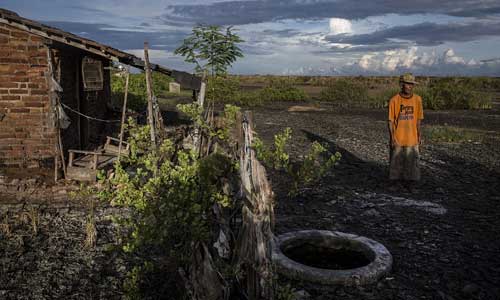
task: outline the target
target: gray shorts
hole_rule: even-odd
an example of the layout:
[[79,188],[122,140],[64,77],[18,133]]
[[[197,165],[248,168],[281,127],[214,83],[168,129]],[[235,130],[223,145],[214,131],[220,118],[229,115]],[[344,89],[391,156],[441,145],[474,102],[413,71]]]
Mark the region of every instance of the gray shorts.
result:
[[419,153],[419,146],[417,145],[415,146],[395,146],[390,149],[390,158],[389,179],[394,180],[409,180],[416,181],[420,180]]

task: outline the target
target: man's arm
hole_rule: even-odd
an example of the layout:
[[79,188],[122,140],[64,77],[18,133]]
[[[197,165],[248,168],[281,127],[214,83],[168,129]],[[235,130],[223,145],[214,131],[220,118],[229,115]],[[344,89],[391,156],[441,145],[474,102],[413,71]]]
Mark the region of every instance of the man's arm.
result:
[[388,120],[389,139],[389,143],[390,147],[393,147],[395,145],[394,130],[395,126],[393,121],[392,120]]
[[420,98],[418,102],[419,114],[417,120],[417,128],[418,144],[421,145],[422,143],[422,138],[421,123],[424,117],[423,112],[422,98]]
[[417,122],[417,128],[418,144],[420,145],[422,144],[421,131],[421,123],[422,119],[418,119]]

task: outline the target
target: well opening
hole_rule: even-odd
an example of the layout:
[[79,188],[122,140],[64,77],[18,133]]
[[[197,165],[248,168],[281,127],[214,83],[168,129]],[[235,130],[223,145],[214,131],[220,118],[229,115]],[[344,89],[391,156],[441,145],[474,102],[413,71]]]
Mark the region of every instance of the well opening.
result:
[[363,267],[372,262],[373,257],[364,252],[359,249],[348,247],[348,245],[338,245],[341,247],[328,247],[321,245],[310,243],[306,243],[294,247],[290,247],[287,249],[283,249],[283,252],[286,256],[295,261],[308,266],[324,269],[341,270],[353,269]]
[[326,284],[356,285],[373,283],[390,271],[392,264],[392,257],[388,250],[380,243],[364,237],[345,233],[319,230],[305,230],[303,231],[291,232],[280,235],[275,238],[273,249],[273,261],[279,273],[285,276],[296,279],[316,282]]

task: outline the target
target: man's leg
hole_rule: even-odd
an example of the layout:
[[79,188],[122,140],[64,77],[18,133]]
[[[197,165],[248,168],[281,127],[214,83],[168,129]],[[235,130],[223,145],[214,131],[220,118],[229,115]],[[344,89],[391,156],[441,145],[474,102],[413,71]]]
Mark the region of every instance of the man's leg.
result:
[[412,193],[417,192],[417,187],[421,177],[420,166],[419,159],[420,161],[419,147],[417,144],[416,146],[406,147],[404,152],[405,162],[405,174],[404,178],[406,182],[406,186],[408,190]]
[[389,179],[392,180],[398,180],[402,179],[403,163],[402,157],[403,151],[403,147],[398,146],[394,146],[391,150],[390,164],[389,169]]
[[420,166],[420,158],[419,147],[420,146],[416,145],[415,146],[409,147],[409,161],[411,168],[410,177],[409,179],[413,181],[420,181],[421,177]]

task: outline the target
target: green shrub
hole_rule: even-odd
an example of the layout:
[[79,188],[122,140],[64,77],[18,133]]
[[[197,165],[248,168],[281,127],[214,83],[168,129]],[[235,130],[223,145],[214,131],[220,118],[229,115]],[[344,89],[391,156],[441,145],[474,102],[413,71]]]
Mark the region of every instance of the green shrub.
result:
[[234,103],[238,102],[239,96],[239,88],[240,84],[239,79],[235,77],[225,76],[209,76],[208,81],[206,99],[215,101],[217,103]]
[[434,89],[432,89],[426,86],[418,86],[414,91],[417,95],[421,96],[423,103],[424,110],[425,109],[438,110],[443,108],[445,105],[443,99],[444,98],[438,97],[438,96]]
[[384,108],[388,107],[389,100],[395,95],[399,93],[400,89],[396,87],[391,87],[393,88],[388,88],[375,93],[368,98],[368,106],[372,108]]
[[303,101],[307,99],[307,96],[304,91],[294,86],[295,80],[290,79],[286,78],[271,78],[267,86],[259,91],[259,95],[263,102],[289,101]]
[[[421,96],[423,101],[423,105],[425,109],[437,110],[452,109],[488,109],[492,107],[492,101],[493,95],[489,92],[477,90],[491,84],[489,81],[483,81],[486,79],[462,78],[438,78],[432,80],[427,84],[417,85],[414,90],[415,94]],[[370,96],[368,103],[370,107],[377,108],[387,107],[388,101],[391,97],[399,92],[399,88],[391,87]]]
[[[212,218],[212,208],[216,203],[229,208],[233,203],[234,191],[225,187],[231,182],[237,182],[238,161],[223,152],[213,152],[201,158],[197,150],[178,147],[172,140],[166,139],[156,148],[149,139],[149,126],[139,126],[131,118],[127,126],[128,140],[131,146],[129,156],[115,162],[113,176],[108,178],[102,174],[99,177],[99,191],[94,185],[92,194],[96,194],[100,200],[118,207],[126,208],[130,213],[113,218],[124,234],[120,239],[121,249],[133,259],[134,267],[129,273],[123,285],[128,299],[152,299],[151,295],[161,289],[166,289],[175,285],[169,278],[180,268],[186,268],[191,264],[193,256],[193,244],[199,242],[208,243],[215,224]],[[239,108],[227,104],[224,111],[223,128],[206,128],[208,125],[200,115],[202,111],[194,104],[182,105],[186,114],[200,124],[200,135],[206,138],[229,139],[229,130],[234,126]],[[169,265],[170,269],[165,268],[165,264]]]
[[236,104],[238,105],[251,107],[255,106],[259,106],[264,104],[264,102],[263,97],[262,99],[259,91],[243,92],[242,90],[239,94],[239,97]]
[[463,78],[457,79],[458,83],[471,87],[475,90],[485,90],[500,89],[500,80],[499,78],[487,77],[467,77]]
[[419,94],[422,97],[424,108],[436,110],[441,109],[488,109],[492,107],[492,94],[488,92],[482,92],[475,90],[474,83],[467,83],[467,81],[463,81],[461,82],[456,79],[449,78],[445,78],[432,81],[429,86],[417,87],[415,93]]
[[[128,92],[127,107],[137,111],[140,111],[145,109],[147,105],[147,91],[145,73],[141,73],[137,74],[130,74]],[[114,73],[111,77],[111,101],[115,107],[121,107],[123,102],[126,80],[125,76],[120,76]],[[173,81],[170,77],[153,71],[153,91],[156,96],[159,97],[169,92],[169,83]]]
[[481,141],[483,137],[480,133],[465,129],[451,126],[433,126],[429,127],[427,125],[423,130],[424,137],[430,141],[437,142],[450,142],[454,143],[473,142]]
[[261,100],[265,102],[288,101],[303,101],[307,98],[306,94],[302,91],[296,88],[292,88],[284,90],[279,89],[271,87],[266,87],[260,91],[259,96],[263,99]]
[[307,97],[304,91],[294,86],[294,80],[269,77],[267,79],[267,84],[262,90],[247,92],[240,90],[240,80],[236,77],[230,76],[224,77],[220,76],[216,77],[210,78],[208,82],[207,99],[213,100],[217,103],[229,103],[244,106],[256,106],[271,102],[282,101],[304,101]]
[[270,148],[259,138],[255,135],[253,146],[256,152],[258,158],[265,166],[281,171],[285,171],[292,180],[288,196],[295,197],[299,191],[300,187],[306,186],[318,181],[322,177],[337,164],[341,157],[339,152],[332,154],[322,145],[316,141],[313,142],[303,160],[299,162],[290,162],[290,155],[286,149],[292,136],[292,129],[287,128],[281,133],[274,135],[274,143]]
[[319,99],[322,101],[332,102],[341,106],[361,105],[365,105],[369,98],[366,86],[351,80],[340,79],[333,82],[325,89],[320,93]]

